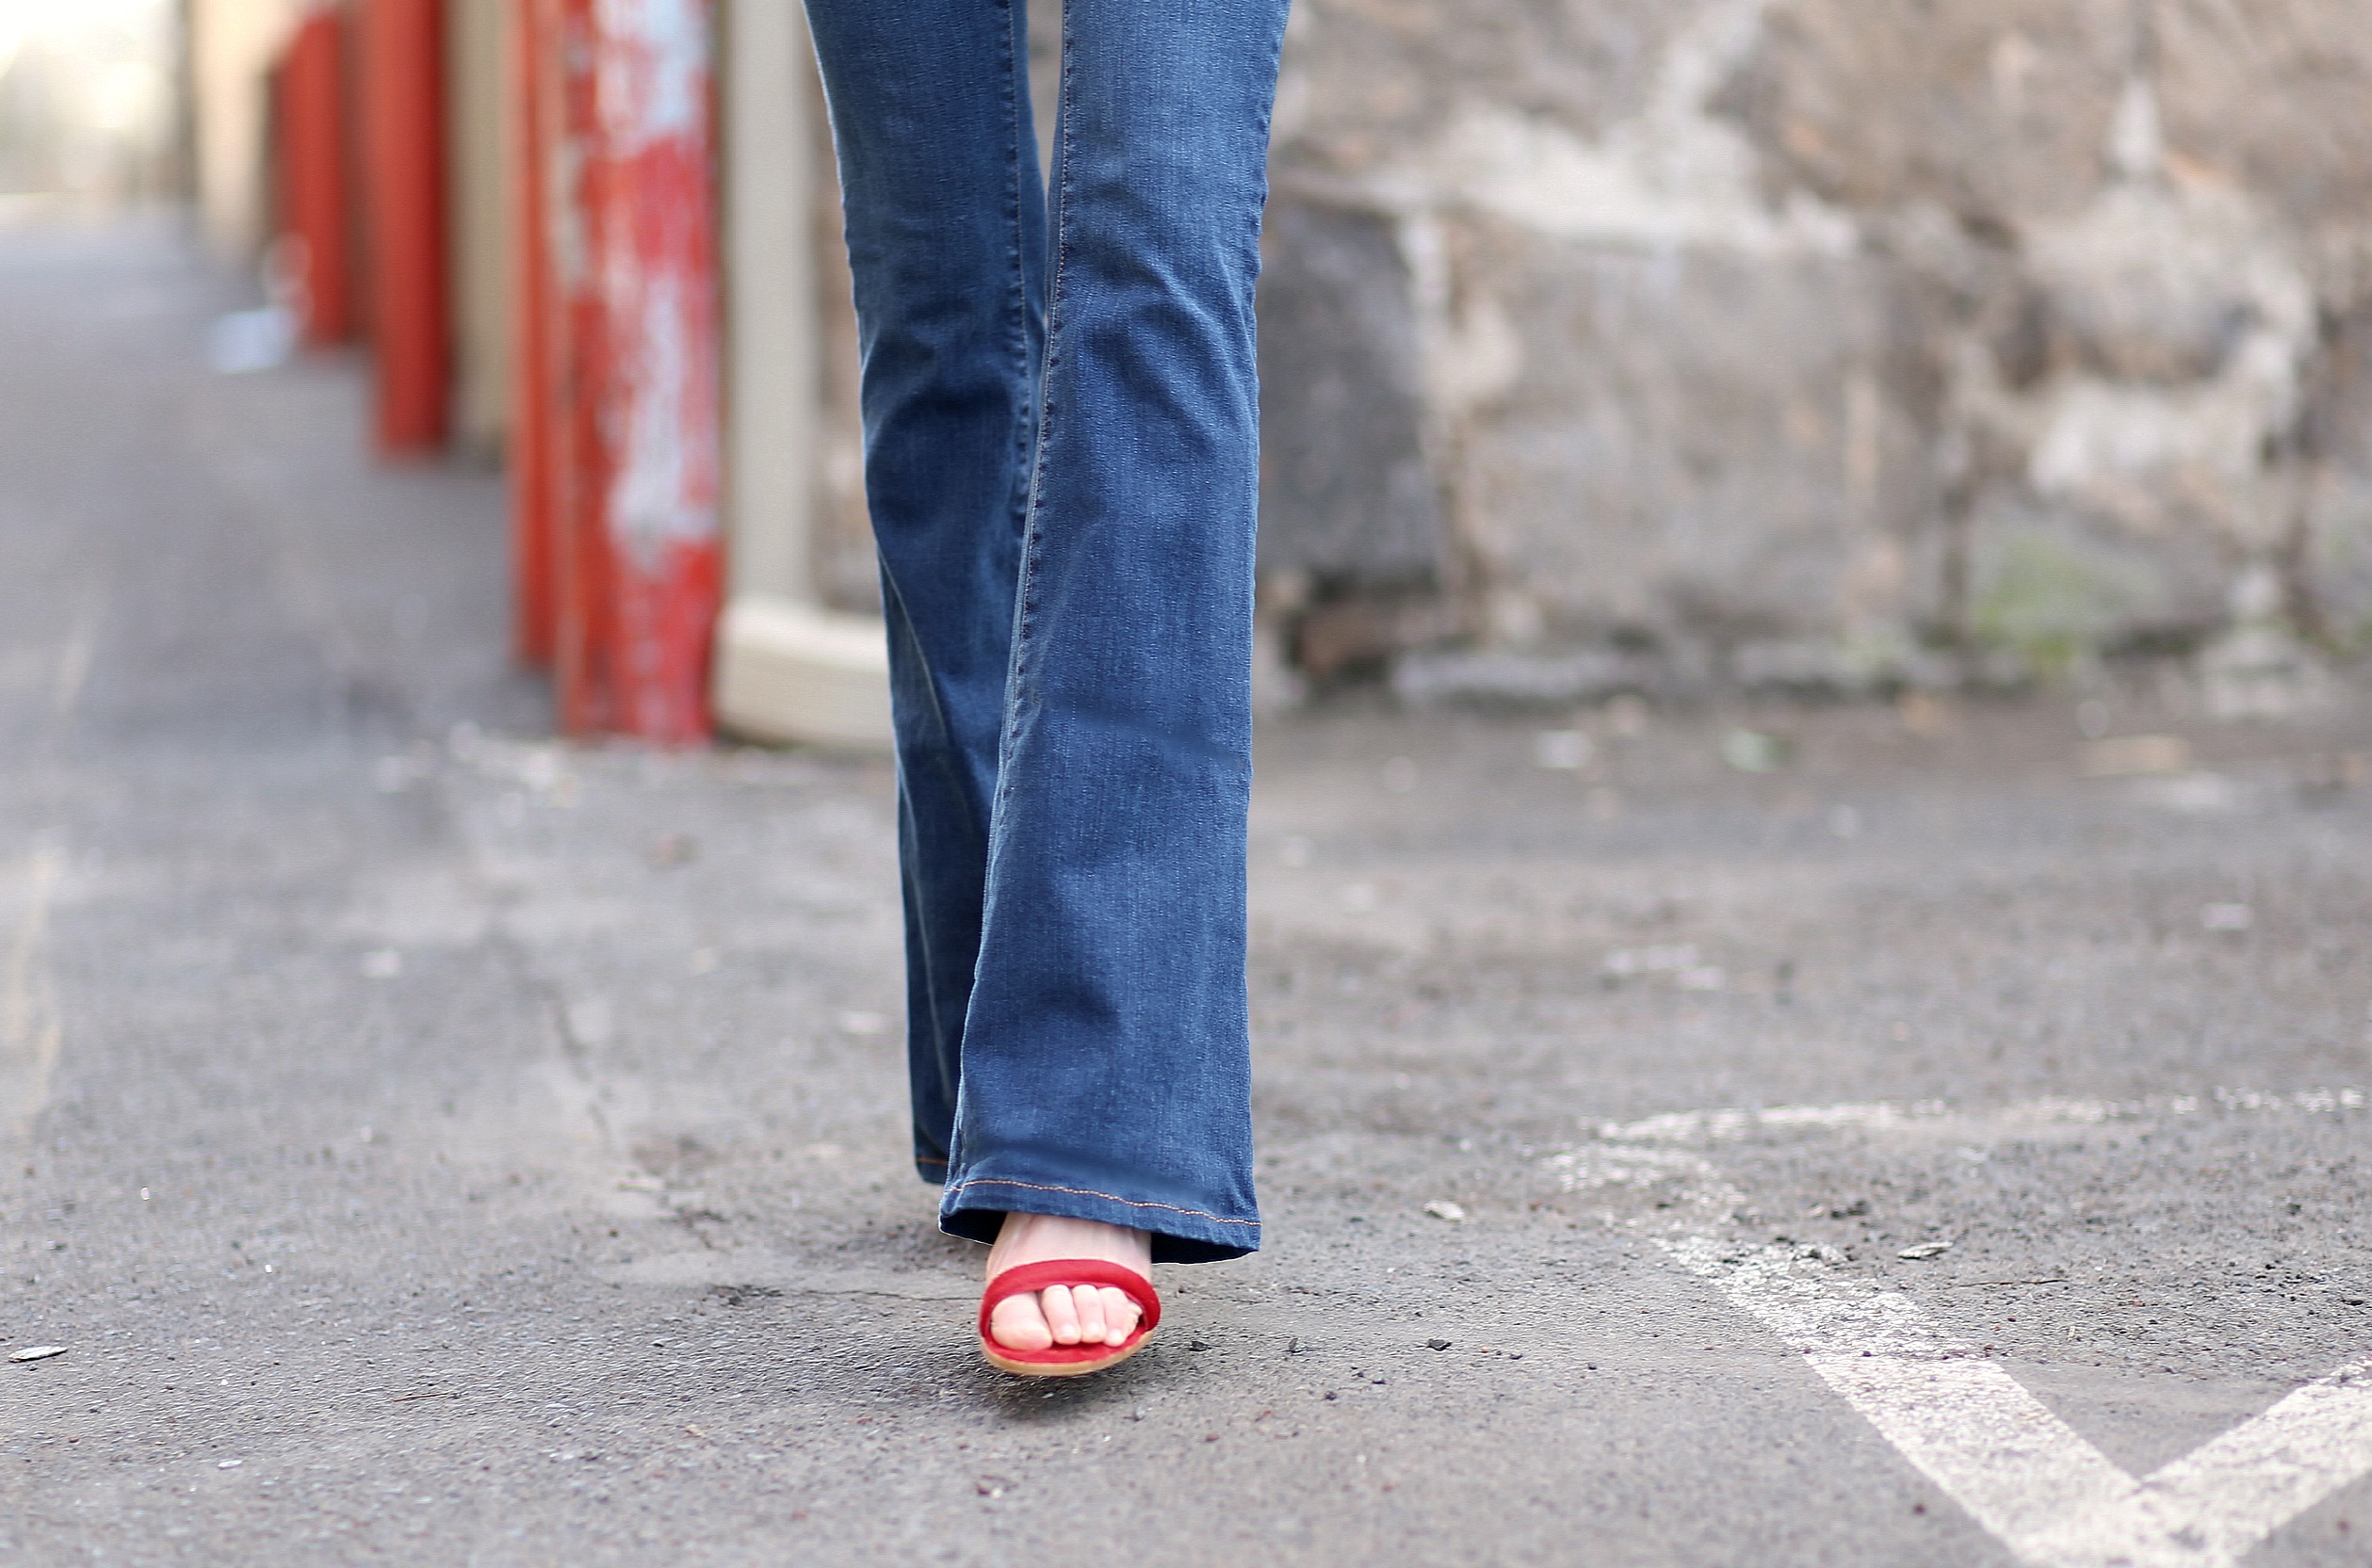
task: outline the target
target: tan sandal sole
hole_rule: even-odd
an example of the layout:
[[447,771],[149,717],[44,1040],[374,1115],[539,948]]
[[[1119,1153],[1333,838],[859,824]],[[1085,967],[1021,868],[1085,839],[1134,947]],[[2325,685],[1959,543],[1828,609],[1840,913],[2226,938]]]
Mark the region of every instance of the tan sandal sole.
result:
[[1100,1360],[1062,1364],[1047,1364],[1012,1361],[999,1354],[992,1342],[983,1338],[981,1345],[983,1357],[992,1366],[1004,1372],[1019,1377],[1043,1379],[1078,1377],[1106,1370],[1129,1359],[1151,1342],[1152,1335],[1148,1334],[1135,1344]]

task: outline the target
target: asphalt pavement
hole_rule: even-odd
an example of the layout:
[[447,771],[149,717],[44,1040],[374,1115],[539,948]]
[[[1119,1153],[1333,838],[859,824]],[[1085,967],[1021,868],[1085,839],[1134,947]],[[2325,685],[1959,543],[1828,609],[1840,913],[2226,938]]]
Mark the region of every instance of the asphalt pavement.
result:
[[938,1234],[905,1156],[890,773],[879,761],[736,749],[672,755],[555,743],[544,687],[510,662],[501,479],[465,465],[376,466],[352,356],[235,376],[208,368],[206,323],[243,301],[165,224],[0,232],[0,1560],[31,1563],[825,1563],[2284,1564],[2372,1563],[2372,701],[2362,678],[2284,719],[2218,720],[2179,670],[2130,671],[2023,698],[1408,715],[1357,693],[1266,723],[1253,819],[1253,988],[1265,1253],[1238,1264],[1165,1269],[1159,1340],[1118,1372],[1049,1389],[991,1372],[967,1345],[981,1254]]

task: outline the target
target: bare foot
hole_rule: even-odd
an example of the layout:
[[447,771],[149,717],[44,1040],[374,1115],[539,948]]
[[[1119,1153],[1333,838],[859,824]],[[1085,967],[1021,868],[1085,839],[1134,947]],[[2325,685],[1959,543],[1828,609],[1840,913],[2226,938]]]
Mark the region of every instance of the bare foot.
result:
[[[1141,1312],[1127,1292],[1109,1286],[1056,1286],[1007,1298],[992,1311],[989,1334],[999,1346],[1016,1350],[1042,1350],[1053,1346],[1122,1344],[1136,1328]],[[1150,1237],[1144,1232],[1072,1218],[1013,1212],[1007,1213],[985,1267],[990,1281],[1005,1270],[1025,1264],[1053,1260],[1089,1259],[1118,1264],[1150,1279]]]

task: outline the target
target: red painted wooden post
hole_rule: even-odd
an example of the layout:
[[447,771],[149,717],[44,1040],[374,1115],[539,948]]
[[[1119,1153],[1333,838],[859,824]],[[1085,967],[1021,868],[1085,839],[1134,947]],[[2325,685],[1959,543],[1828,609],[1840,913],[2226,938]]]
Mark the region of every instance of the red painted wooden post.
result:
[[547,151],[563,366],[560,614],[557,645],[561,726],[570,733],[615,733],[679,746],[707,738],[709,652],[721,597],[719,317],[711,14],[707,0],[557,0],[561,137]]
[[607,552],[586,520],[604,477],[596,469],[602,447],[593,425],[597,399],[591,377],[592,340],[599,325],[586,231],[590,218],[585,162],[598,114],[593,93],[592,23],[594,0],[540,0],[546,25],[544,149],[551,284],[553,477],[554,515],[551,557],[555,592],[555,673],[559,728],[567,735],[600,734],[612,726],[606,652],[612,639],[608,618]]
[[437,449],[446,440],[452,377],[446,225],[442,12],[440,0],[364,0],[361,8],[362,135],[377,377],[376,437],[382,452],[402,453]]
[[342,11],[320,8],[306,17],[287,44],[273,80],[280,227],[302,291],[302,341],[319,347],[348,341],[356,330],[351,226],[353,215],[346,110],[348,73]]
[[512,93],[506,134],[517,212],[513,255],[512,419],[508,449],[511,499],[515,651],[523,662],[541,667],[554,660],[558,619],[556,535],[559,434],[556,425],[557,341],[552,315],[556,306],[546,164],[557,55],[545,44],[556,20],[548,0],[511,0]]

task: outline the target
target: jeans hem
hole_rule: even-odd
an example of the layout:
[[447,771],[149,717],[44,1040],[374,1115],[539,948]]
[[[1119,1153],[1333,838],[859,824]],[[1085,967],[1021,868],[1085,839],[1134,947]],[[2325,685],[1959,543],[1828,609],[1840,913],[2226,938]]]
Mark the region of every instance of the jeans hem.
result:
[[1259,1219],[1237,1219],[1157,1201],[1133,1200],[1083,1188],[992,1177],[975,1177],[949,1186],[941,1208],[941,1227],[946,1233],[983,1242],[994,1241],[1004,1213],[1017,1211],[1088,1220],[1149,1232],[1154,1262],[1164,1263],[1223,1261],[1259,1251],[1261,1227]]

